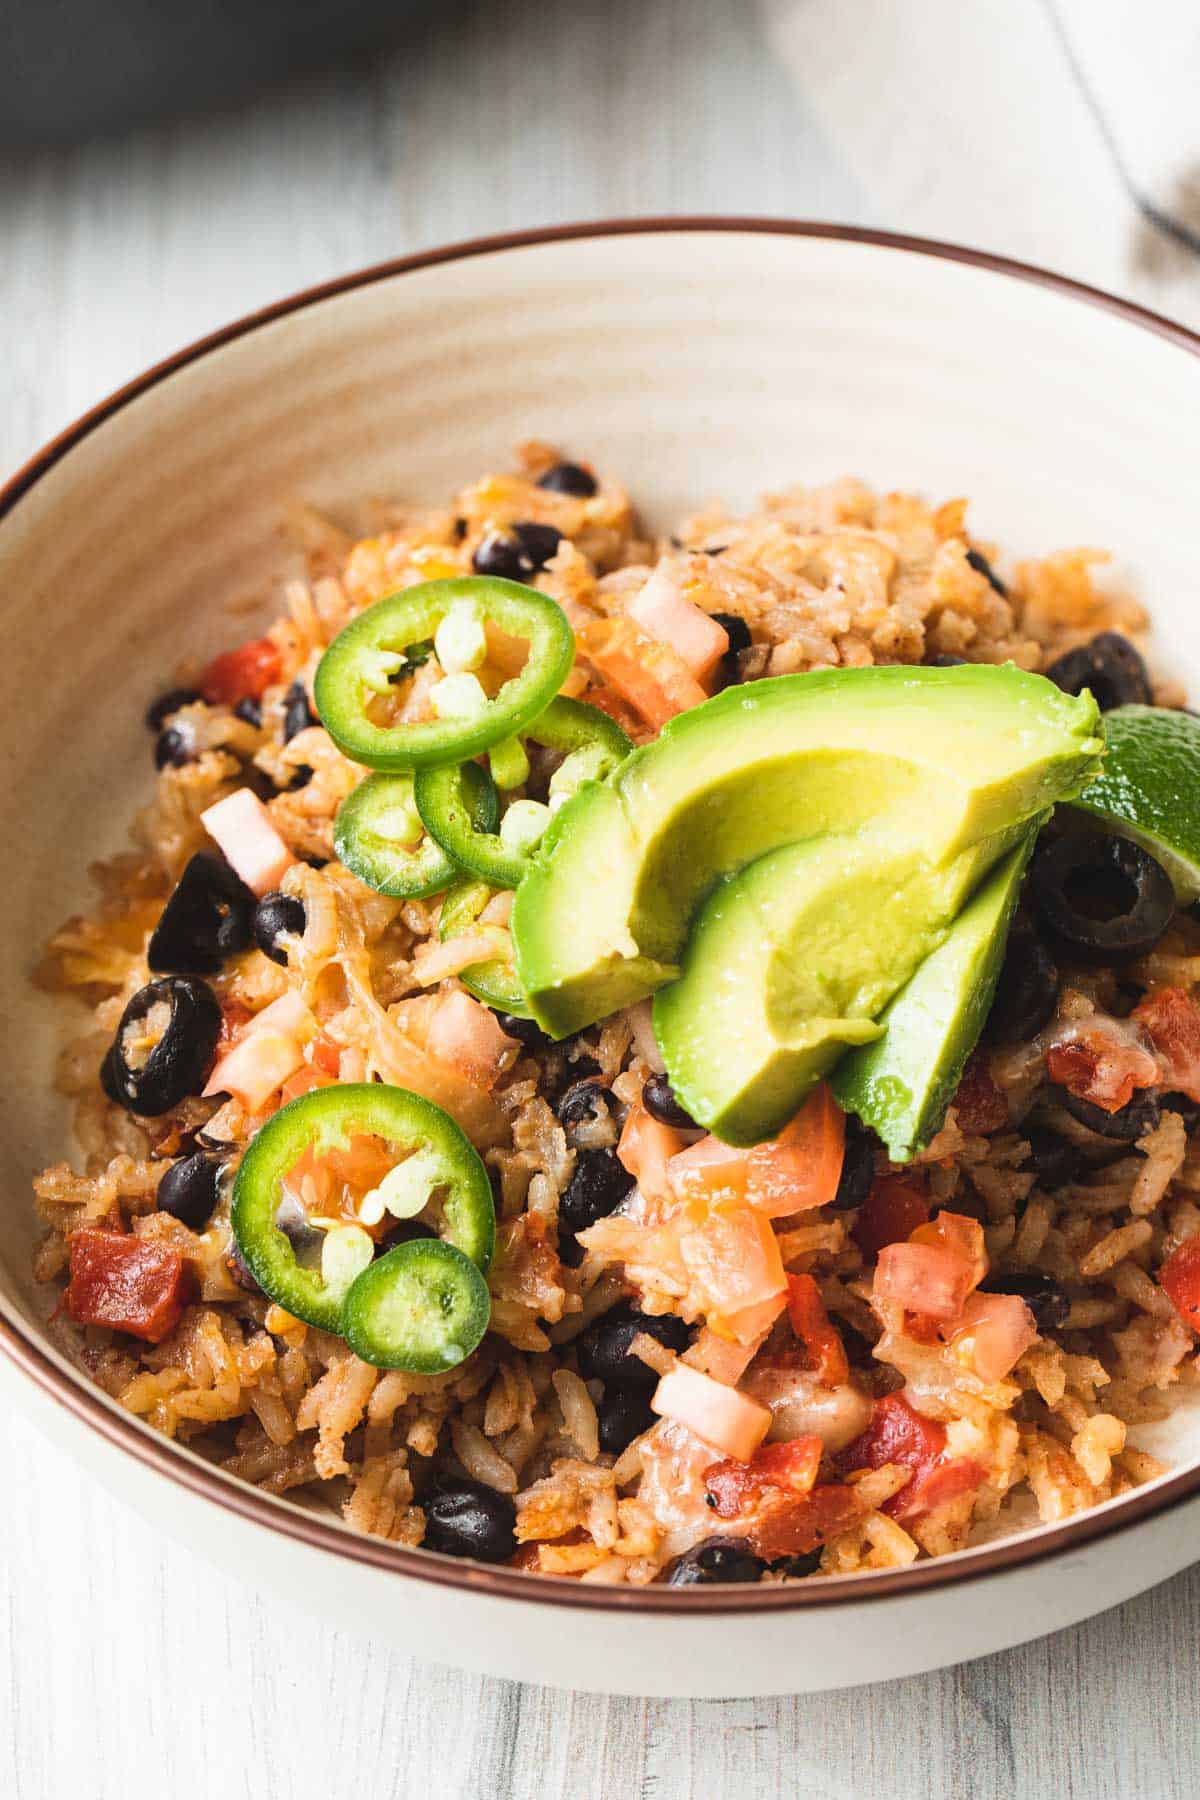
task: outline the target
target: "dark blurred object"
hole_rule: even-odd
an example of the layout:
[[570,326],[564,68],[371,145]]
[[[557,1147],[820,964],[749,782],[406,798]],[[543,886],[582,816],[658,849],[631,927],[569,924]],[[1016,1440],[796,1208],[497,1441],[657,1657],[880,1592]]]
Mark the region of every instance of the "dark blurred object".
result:
[[432,0],[191,0],[0,0],[0,142],[10,145],[65,143],[90,135],[238,101],[289,75],[349,60],[374,47],[402,38],[409,22],[433,11]]

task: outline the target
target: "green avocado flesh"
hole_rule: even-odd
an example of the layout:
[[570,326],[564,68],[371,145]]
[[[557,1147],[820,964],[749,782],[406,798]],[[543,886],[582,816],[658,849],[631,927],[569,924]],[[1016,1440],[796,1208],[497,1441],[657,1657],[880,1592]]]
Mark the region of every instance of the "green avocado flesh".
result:
[[856,1115],[881,1137],[893,1162],[906,1162],[926,1147],[939,1130],[991,1006],[1022,881],[1037,833],[1031,831],[980,887],[955,920],[942,944],[927,957],[881,1015],[876,1040],[843,1056],[830,1081],[839,1105]]
[[1142,845],[1162,864],[1172,881],[1180,904],[1187,905],[1200,896],[1200,720],[1182,711],[1130,704],[1105,714],[1106,754],[1101,772],[1074,804],[1081,810],[1099,818],[1110,828]]
[[[942,873],[960,854],[1076,794],[1093,771],[1102,746],[1099,715],[1091,696],[1069,697],[1043,678],[1009,666],[966,665],[944,669],[897,666],[814,671],[735,687],[670,722],[657,740],[629,756],[606,785],[588,785],[558,812],[516,897],[512,922],[517,967],[533,1018],[554,1037],[568,1035],[673,981],[683,961],[691,921],[716,884],[776,850],[821,836],[885,830],[889,855],[911,855]],[[837,931],[851,960],[872,934],[871,916],[851,881],[843,886]],[[878,1005],[905,979],[918,959],[910,957]]]
[[751,1144],[773,1135],[790,1120],[806,1094],[850,1046],[871,1046],[881,1033],[878,1014],[930,953],[937,951],[970,890],[1013,842],[1013,831],[997,833],[942,863],[931,862],[881,828],[846,836],[828,835],[772,852],[720,886],[702,908],[689,935],[681,977],[655,996],[654,1024],[674,1095],[693,1118],[730,1144]]

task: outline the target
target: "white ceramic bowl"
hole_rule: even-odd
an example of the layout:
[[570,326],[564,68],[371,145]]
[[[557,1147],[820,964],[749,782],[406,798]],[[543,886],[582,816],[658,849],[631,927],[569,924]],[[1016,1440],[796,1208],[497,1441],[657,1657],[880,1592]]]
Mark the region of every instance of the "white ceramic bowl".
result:
[[511,1677],[640,1694],[747,1695],[841,1685],[914,1672],[1013,1644],[1122,1600],[1186,1565],[1200,1522],[1200,1420],[1183,1411],[1157,1433],[1179,1472],[1083,1517],[911,1569],[780,1589],[606,1590],[477,1567],[356,1537],[327,1515],[261,1496],[157,1437],[111,1403],[47,1343],[45,1299],[30,1282],[30,1173],[68,1148],[50,1074],[60,1019],[27,979],[46,929],[83,901],[88,858],[114,847],[149,780],[141,710],[183,652],[209,653],[233,636],[225,604],[266,589],[279,560],[279,518],[297,498],[332,509],[374,494],[439,498],[536,434],[621,473],[658,524],[712,495],[748,503],[760,489],[852,471],[881,484],[972,497],[975,530],[1020,553],[1079,543],[1109,545],[1157,618],[1162,653],[1196,685],[1200,664],[1194,536],[1200,445],[1200,339],[1120,303],[1032,270],[944,247],[827,228],[737,221],[663,221],[552,232],[418,256],[289,300],[190,349],[116,395],[48,448],[0,496],[5,655],[0,666],[0,831],[10,847],[0,973],[4,1001],[0,1362],[13,1397],[155,1521],[254,1581],[430,1657]]

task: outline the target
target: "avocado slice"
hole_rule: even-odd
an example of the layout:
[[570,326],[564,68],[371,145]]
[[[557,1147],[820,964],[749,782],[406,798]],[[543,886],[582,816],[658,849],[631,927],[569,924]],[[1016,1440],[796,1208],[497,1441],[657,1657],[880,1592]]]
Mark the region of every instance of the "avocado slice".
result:
[[1102,746],[1099,715],[1091,695],[1067,696],[1042,677],[1015,668],[980,664],[941,669],[894,666],[814,671],[733,688],[670,722],[658,739],[630,755],[605,786],[587,785],[558,813],[517,893],[512,920],[517,969],[534,1019],[553,1036],[565,1036],[654,991],[675,976],[695,910],[717,882],[784,845],[831,832],[846,834],[887,818],[894,839],[938,863],[1078,792],[1094,769]]
[[805,1095],[851,1045],[867,1056],[883,1029],[876,1016],[943,940],[969,891],[1014,842],[1014,829],[992,835],[943,863],[933,863],[883,828],[850,835],[827,835],[770,853],[721,885],[701,908],[688,939],[681,976],[654,997],[654,1024],[673,1092],[692,1117],[729,1144],[752,1144],[775,1134],[794,1115]]
[[839,1105],[856,1115],[882,1138],[893,1162],[904,1163],[927,1146],[940,1128],[991,1006],[1022,881],[1037,833],[1031,831],[969,900],[942,943],[923,962],[879,1018],[880,1036],[843,1057],[830,1081]]

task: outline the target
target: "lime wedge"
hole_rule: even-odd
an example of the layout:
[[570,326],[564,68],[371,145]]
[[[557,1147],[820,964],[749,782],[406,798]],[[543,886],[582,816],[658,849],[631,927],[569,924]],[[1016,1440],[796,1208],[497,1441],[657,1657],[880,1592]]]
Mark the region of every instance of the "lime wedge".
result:
[[1107,747],[1101,771],[1073,804],[1144,847],[1164,866],[1183,905],[1200,897],[1200,719],[1186,712],[1130,704],[1103,715]]

